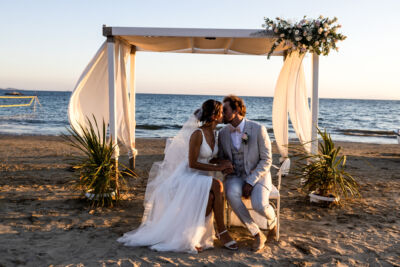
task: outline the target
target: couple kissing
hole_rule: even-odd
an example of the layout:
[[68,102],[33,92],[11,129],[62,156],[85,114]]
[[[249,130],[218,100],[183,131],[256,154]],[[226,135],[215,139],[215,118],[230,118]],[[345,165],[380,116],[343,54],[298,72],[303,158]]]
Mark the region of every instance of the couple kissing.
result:
[[[166,149],[164,160],[160,163],[154,164],[147,185],[144,204],[145,208],[141,225],[136,229],[123,235],[117,240],[127,246],[149,246],[152,250],[196,253],[214,246],[214,232],[225,248],[237,251],[238,245],[228,232],[224,220],[224,194],[233,210],[254,238],[252,249],[256,251],[263,249],[267,238],[254,221],[241,198],[250,198],[254,210],[268,220],[269,235],[276,235],[276,216],[273,208],[269,203],[269,195],[272,189],[270,170],[272,159],[271,143],[265,127],[245,118],[246,108],[243,99],[233,95],[228,95],[221,102],[214,100],[207,100],[190,117]],[[221,172],[225,175],[223,182],[216,177],[215,172]],[[226,124],[217,135],[216,126],[222,122]]]

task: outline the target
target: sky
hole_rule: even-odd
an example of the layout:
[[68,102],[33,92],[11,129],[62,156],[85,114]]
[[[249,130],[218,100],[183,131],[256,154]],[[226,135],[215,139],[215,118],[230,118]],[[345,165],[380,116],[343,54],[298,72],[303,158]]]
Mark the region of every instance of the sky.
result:
[[[400,9],[400,1],[396,0],[371,1],[367,0],[345,0],[329,1],[307,0],[265,1],[210,0],[197,1],[187,0],[183,1],[169,0],[148,1],[56,0],[0,0],[0,88],[12,88],[38,90],[72,91],[81,73],[105,39],[102,34],[102,26],[161,27],[249,29],[261,29],[264,17],[273,18],[278,16],[286,19],[299,20],[305,15],[311,18],[316,18],[320,15],[331,17],[337,16],[342,27],[341,32],[349,37],[339,44],[340,50],[329,55],[320,57],[319,96],[324,98],[390,99],[400,100],[400,69],[397,65],[400,61],[400,54],[397,50],[400,39],[400,21],[397,16]],[[261,96],[273,96],[275,84],[283,63],[281,57],[246,56],[183,54],[141,52],[136,55],[136,87],[138,93],[165,93],[222,95],[229,94]],[[303,60],[307,77],[311,77],[311,56],[309,55]]]

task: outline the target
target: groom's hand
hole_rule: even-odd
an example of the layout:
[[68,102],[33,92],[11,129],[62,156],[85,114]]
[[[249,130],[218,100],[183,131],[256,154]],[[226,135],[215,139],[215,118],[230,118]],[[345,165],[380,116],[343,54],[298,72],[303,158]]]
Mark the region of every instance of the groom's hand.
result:
[[228,175],[234,172],[233,168],[228,168],[224,170],[221,172],[225,175]]
[[243,194],[242,192],[243,197],[247,199],[248,198],[250,197],[253,187],[253,186],[247,183],[246,182],[243,186],[242,190]]

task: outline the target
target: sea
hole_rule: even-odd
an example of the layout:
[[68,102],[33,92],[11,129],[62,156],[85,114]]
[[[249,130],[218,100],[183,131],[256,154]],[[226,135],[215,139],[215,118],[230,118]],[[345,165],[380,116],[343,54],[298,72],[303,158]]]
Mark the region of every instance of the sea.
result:
[[[333,140],[343,141],[389,144],[396,144],[397,140],[394,131],[400,129],[400,100],[329,99],[321,98],[319,102],[319,127],[328,131],[331,135]],[[69,125],[67,111],[71,92],[43,91],[31,91],[17,90],[25,95],[37,97],[41,105],[16,107],[0,107],[0,135],[59,135],[67,132]],[[201,106],[201,103],[208,99],[214,99],[222,101],[223,96],[200,95],[149,94],[136,94],[136,118],[137,122],[136,137],[171,137],[175,135],[191,113]],[[243,96],[247,109],[247,118],[263,125],[267,128],[271,139],[274,139],[272,127],[272,97],[251,97]],[[24,104],[29,103],[29,99],[0,98],[0,105]],[[289,139],[297,139],[294,130],[290,124]],[[0,96],[4,96],[6,91],[0,89]]]

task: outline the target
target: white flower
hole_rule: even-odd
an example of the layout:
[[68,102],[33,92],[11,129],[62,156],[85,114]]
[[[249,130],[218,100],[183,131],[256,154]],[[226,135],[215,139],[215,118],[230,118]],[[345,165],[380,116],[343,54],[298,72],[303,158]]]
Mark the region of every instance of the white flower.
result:
[[299,41],[303,38],[299,36],[300,37],[295,37],[296,42],[297,41]]
[[314,44],[314,45],[318,46],[319,45],[319,41],[315,41]]
[[318,30],[318,32],[320,35],[323,31],[323,28],[320,27]]
[[283,33],[281,34],[280,35],[281,38],[285,37],[285,34]]
[[249,139],[249,135],[247,133],[246,131],[245,134],[244,132],[241,138],[242,139],[242,143],[247,144],[247,143]]
[[311,41],[312,40],[312,36],[307,36],[306,39],[307,41]]
[[294,34],[295,32],[295,35],[297,35],[299,34],[299,30],[295,30]]

